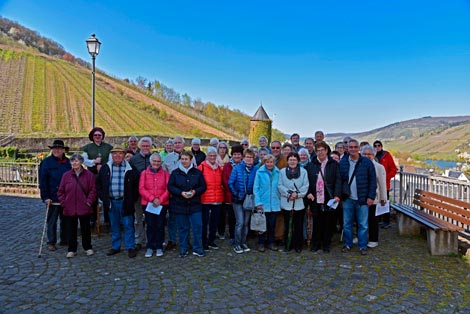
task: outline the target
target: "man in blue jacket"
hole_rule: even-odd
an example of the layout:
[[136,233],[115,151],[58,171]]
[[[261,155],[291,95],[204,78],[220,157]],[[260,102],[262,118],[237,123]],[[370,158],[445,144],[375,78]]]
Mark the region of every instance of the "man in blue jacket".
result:
[[343,220],[344,224],[343,231],[344,246],[342,250],[343,253],[349,252],[353,243],[353,222],[357,220],[358,238],[358,245],[362,256],[367,254],[368,232],[368,207],[372,205],[376,196],[376,179],[375,168],[371,160],[370,160],[359,155],[359,142],[354,139],[350,139],[348,145],[349,156],[341,159],[340,164],[340,171],[343,189]]
[[57,221],[60,216],[60,245],[67,245],[67,235],[65,225],[63,222],[62,209],[58,199],[57,193],[63,174],[72,168],[69,158],[66,157],[65,152],[67,148],[62,140],[55,140],[52,145],[53,146],[47,146],[52,150],[52,154],[44,159],[40,165],[39,174],[39,184],[41,199],[49,208],[46,221],[47,227],[48,250],[53,251],[57,250],[56,246],[57,238]]

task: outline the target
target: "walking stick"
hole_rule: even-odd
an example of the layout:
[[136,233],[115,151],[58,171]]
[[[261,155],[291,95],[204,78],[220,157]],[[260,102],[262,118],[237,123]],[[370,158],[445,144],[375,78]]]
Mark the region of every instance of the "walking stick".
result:
[[292,208],[290,213],[289,224],[288,234],[287,245],[287,251],[289,251],[291,246],[292,239],[293,225],[293,215],[295,203],[295,200],[293,200],[293,203]]
[[44,220],[43,230],[42,233],[40,245],[38,256],[38,258],[41,258],[41,256],[43,244],[44,237],[46,229],[46,225],[47,221],[48,213],[50,205],[48,204],[47,204],[45,217]]
[[311,218],[312,216],[311,211],[313,206],[310,204],[307,209],[307,245],[309,248],[311,244],[312,234],[312,225]]

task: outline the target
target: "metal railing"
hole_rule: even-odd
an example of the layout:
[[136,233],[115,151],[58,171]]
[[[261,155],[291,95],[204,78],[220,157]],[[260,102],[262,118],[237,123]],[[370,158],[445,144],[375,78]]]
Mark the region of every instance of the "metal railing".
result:
[[0,162],[0,184],[3,185],[33,187],[39,188],[38,175],[39,167],[39,163],[31,162]]

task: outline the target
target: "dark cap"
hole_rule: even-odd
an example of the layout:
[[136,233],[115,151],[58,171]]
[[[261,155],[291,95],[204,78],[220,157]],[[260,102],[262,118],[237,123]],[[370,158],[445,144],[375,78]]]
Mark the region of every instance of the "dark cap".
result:
[[48,146],[50,149],[57,148],[69,149],[69,147],[65,146],[63,141],[61,140],[54,140],[53,144],[51,145],[53,146]]

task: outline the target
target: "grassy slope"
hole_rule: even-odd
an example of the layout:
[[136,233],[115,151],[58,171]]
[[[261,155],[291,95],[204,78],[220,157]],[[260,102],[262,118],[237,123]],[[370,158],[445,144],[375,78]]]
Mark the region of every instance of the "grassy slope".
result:
[[[91,127],[91,85],[90,70],[64,61],[29,51],[24,51],[0,46],[0,102],[0,112],[3,122],[0,126],[0,133],[15,133],[19,136],[29,136],[86,135]],[[198,136],[210,137],[215,136],[226,139],[238,138],[242,135],[225,132],[216,123],[202,122],[156,100],[124,83],[98,72],[96,82],[96,91],[95,124],[101,126],[114,135],[141,134]]]

